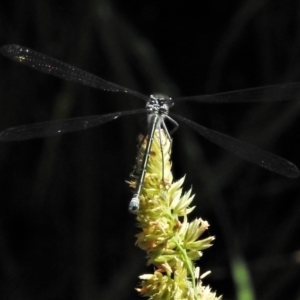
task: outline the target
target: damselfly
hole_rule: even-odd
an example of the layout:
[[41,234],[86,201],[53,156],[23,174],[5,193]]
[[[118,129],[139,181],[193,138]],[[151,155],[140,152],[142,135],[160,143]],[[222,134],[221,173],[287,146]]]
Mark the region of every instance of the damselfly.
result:
[[269,86],[248,89],[209,95],[174,98],[161,94],[155,94],[148,96],[100,78],[82,70],[40,53],[25,47],[17,45],[4,45],[0,50],[2,54],[13,60],[21,63],[42,72],[50,74],[63,79],[81,83],[89,86],[107,91],[127,93],[140,99],[146,102],[146,108],[126,111],[121,111],[103,115],[82,117],[20,126],[6,129],[0,133],[0,141],[17,141],[65,133],[90,128],[116,119],[121,116],[144,113],[148,114],[148,124],[149,128],[147,150],[143,159],[142,168],[140,172],[137,186],[129,206],[129,210],[133,212],[138,211],[140,193],[143,182],[150,149],[154,133],[156,129],[163,129],[166,133],[169,139],[171,139],[166,126],[165,120],[172,122],[176,129],[178,125],[174,118],[185,123],[201,135],[214,143],[246,160],[276,173],[292,178],[299,177],[299,170],[294,164],[285,159],[241,141],[205,127],[181,116],[169,112],[169,108],[175,103],[190,100],[203,103],[267,102],[294,99],[300,92],[300,83],[291,83]]

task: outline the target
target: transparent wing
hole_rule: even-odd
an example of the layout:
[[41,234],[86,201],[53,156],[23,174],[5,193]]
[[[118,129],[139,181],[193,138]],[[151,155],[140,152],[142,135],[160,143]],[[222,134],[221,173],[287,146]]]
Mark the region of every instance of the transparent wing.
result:
[[299,170],[294,164],[287,160],[271,153],[226,135],[216,131],[214,131],[180,116],[172,114],[169,114],[179,120],[185,123],[201,135],[210,141],[240,157],[248,161],[274,172],[285,176],[291,178],[295,178],[299,176]]
[[89,73],[53,58],[28,48],[22,46],[9,44],[1,47],[0,52],[5,56],[15,61],[23,64],[39,71],[50,74],[63,79],[80,83],[96,88],[101,89],[107,91],[128,93],[145,101],[147,101],[148,97],[142,94],[132,90],[102,79]]
[[260,87],[248,89],[239,90],[228,92],[207,95],[203,95],[186,97],[182,97],[173,99],[174,102],[187,101],[194,101],[202,103],[236,103],[259,102],[269,102],[290,100],[300,98],[300,83],[297,82],[293,83],[287,83],[283,84]]
[[31,139],[36,138],[45,137],[58,134],[63,134],[69,132],[77,131],[94,127],[116,119],[122,116],[142,113],[146,113],[148,111],[145,109],[139,109],[135,110],[125,111],[102,115],[92,116],[75,118],[53,121],[32,124],[9,128],[1,132],[0,133],[0,141],[18,141]]

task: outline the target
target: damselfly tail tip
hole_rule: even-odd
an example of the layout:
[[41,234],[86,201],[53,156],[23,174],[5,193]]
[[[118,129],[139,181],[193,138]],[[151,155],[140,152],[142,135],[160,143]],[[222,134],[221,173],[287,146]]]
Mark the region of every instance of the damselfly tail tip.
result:
[[135,214],[137,213],[139,209],[139,205],[140,201],[139,200],[139,196],[136,194],[134,194],[132,199],[131,200],[129,204],[129,208],[128,208],[130,213]]

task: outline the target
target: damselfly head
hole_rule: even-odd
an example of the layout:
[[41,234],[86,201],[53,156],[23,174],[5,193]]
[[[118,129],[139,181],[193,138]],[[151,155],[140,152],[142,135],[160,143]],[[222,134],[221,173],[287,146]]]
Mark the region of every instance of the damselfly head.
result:
[[172,107],[174,104],[171,97],[167,95],[158,93],[154,94],[151,94],[150,97],[151,100],[155,101],[161,105],[165,104],[169,106],[167,107]]
[[150,114],[155,113],[153,114],[163,115],[168,114],[169,110],[169,108],[173,106],[174,102],[173,104],[172,98],[166,95],[162,94],[152,94],[146,105],[146,107],[148,111]]

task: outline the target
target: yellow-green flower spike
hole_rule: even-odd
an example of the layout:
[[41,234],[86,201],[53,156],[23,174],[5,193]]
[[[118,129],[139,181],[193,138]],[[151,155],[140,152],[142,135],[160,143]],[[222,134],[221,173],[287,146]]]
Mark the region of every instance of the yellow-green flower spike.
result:
[[[207,273],[200,276],[199,268],[196,268],[194,262],[202,256],[202,251],[210,247],[214,237],[199,239],[209,226],[208,222],[200,218],[189,222],[187,216],[194,208],[190,206],[194,197],[191,190],[183,194],[182,187],[185,177],[173,183],[170,158],[171,150],[171,142],[167,137],[163,129],[156,129],[146,169],[146,172],[140,195],[140,206],[136,216],[140,230],[137,236],[136,245],[147,253],[147,265],[154,265],[154,274],[145,274],[140,276],[141,281],[140,286],[137,290],[141,295],[151,300],[182,300],[186,299],[191,300],[212,300],[221,299],[207,286],[202,285],[202,279]],[[139,135],[140,147],[135,171],[138,172],[145,153],[147,139]],[[129,182],[130,188],[136,189],[137,179]]]

